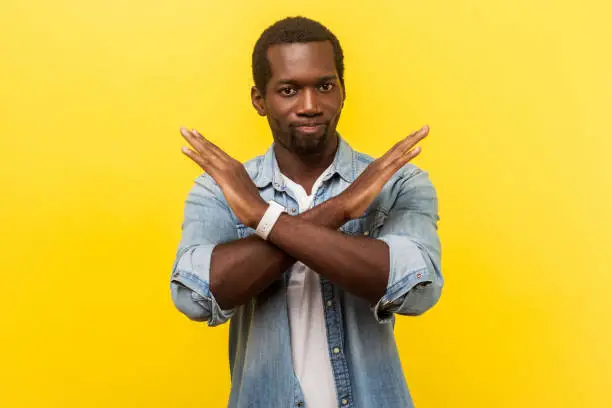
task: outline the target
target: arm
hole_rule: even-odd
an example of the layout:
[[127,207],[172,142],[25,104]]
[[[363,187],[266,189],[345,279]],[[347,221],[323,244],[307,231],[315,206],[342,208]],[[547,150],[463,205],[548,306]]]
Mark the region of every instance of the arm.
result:
[[182,225],[181,238],[172,269],[170,284],[172,299],[178,310],[194,321],[208,321],[209,325],[213,326],[226,322],[231,316],[234,310],[222,308],[216,301],[210,290],[210,266],[211,254],[216,246],[223,243],[238,240],[238,235],[230,209],[224,201],[221,191],[210,176],[205,175],[197,178],[185,201],[184,215]]
[[381,322],[388,321],[394,313],[414,316],[422,314],[435,305],[440,298],[443,285],[443,278],[441,272],[441,245],[437,230],[438,214],[438,203],[436,191],[426,172],[413,168],[404,172],[395,182],[394,188],[399,188],[399,194],[384,223],[376,239],[385,242],[389,248],[390,260],[389,277],[384,295],[375,305],[373,310],[377,319]]
[[[259,293],[279,277],[296,260],[277,247],[257,236],[238,239],[230,209],[224,201],[222,193],[211,177],[206,175],[197,179],[186,200],[184,219],[182,227],[182,235],[172,272],[171,289],[173,301],[177,308],[193,321],[207,321],[212,326],[226,322],[234,312],[234,308],[246,302],[253,296]],[[296,217],[320,225],[335,229],[339,228],[346,220],[340,199],[332,199]]]
[[346,290],[356,295],[375,303],[384,294],[389,274],[389,249],[385,242],[366,237],[345,235],[341,232],[323,227],[298,218],[285,215],[281,215],[271,232],[269,236],[269,240],[284,251]]
[[[210,287],[220,305],[226,308],[231,308],[245,303],[249,299],[263,290],[281,274],[295,262],[295,258],[278,247],[273,245],[254,234],[250,237],[218,245],[214,249],[212,253],[210,279]],[[346,220],[339,200],[331,199],[295,217],[284,215],[280,218],[290,218],[326,231],[332,232],[340,227]],[[278,221],[274,228],[277,229]]]
[[[344,193],[300,217],[282,216],[271,235],[274,242],[278,243],[284,237],[302,237],[288,249],[295,254],[308,256],[309,251],[297,250],[301,242],[323,239],[330,245],[318,245],[323,251],[314,252],[315,259],[302,259],[307,263],[318,265],[330,274],[332,280],[338,282],[349,290],[369,299],[376,299],[383,293],[389,274],[389,250],[385,244],[376,240],[347,237],[323,226],[337,228],[349,219],[359,217],[378,194],[388,179],[402,166],[420,152],[419,147],[409,150],[429,132],[426,127],[399,142],[383,156],[370,165]],[[213,305],[222,310],[220,304],[229,307],[242,303],[263,289],[295,260],[256,236],[243,240],[217,245],[206,265],[206,288]],[[243,223],[254,228],[263,215],[266,205],[259,197],[257,190],[241,165],[200,135],[183,130],[183,135],[196,150],[183,149],[184,153],[195,161],[217,181],[230,207]],[[333,245],[342,240],[340,257]],[[290,231],[296,228],[304,229],[304,236]],[[222,317],[228,317],[229,313],[221,313]],[[339,273],[334,274],[333,269],[340,269]],[[214,319],[214,307],[210,311]]]
[[340,232],[324,228],[306,221],[283,215],[278,220],[268,237],[275,245],[348,291],[373,303],[378,320],[384,321],[394,313],[419,316],[434,305],[440,297],[442,285],[440,262],[440,245],[437,229],[438,214],[436,192],[426,173],[416,168],[401,173],[395,180],[393,188],[399,191],[398,197],[390,211],[378,238],[345,235]]

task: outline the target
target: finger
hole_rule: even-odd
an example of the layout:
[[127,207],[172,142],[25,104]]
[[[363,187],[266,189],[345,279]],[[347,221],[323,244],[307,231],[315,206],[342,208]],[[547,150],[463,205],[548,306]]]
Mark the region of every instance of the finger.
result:
[[199,138],[200,138],[204,141],[206,148],[208,148],[211,154],[212,154],[225,161],[230,161],[234,159],[223,150],[214,143],[205,137],[195,129],[192,129],[192,133],[193,133]]
[[417,131],[413,132],[408,136],[396,143],[383,157],[385,162],[394,162],[398,160],[402,162],[405,158],[404,155],[419,141],[423,139],[429,132],[429,128],[427,125]]
[[204,158],[196,152],[192,150],[185,146],[184,145],[181,149],[182,153],[189,157],[192,160],[197,164],[204,170],[209,173],[209,161]]
[[[398,147],[399,160],[402,161],[406,159],[406,154],[419,142],[426,137],[429,131],[429,126],[425,126],[419,130],[420,131],[415,132],[402,141],[401,145]],[[394,156],[397,158],[398,156]]]
[[405,162],[407,162],[411,160],[417,156],[421,153],[422,149],[420,146],[418,146],[413,149],[407,152],[404,157],[405,157]]
[[181,126],[180,132],[183,137],[194,149],[200,153],[206,154],[206,149],[203,140],[195,135],[187,129]]
[[403,143],[402,144],[404,149],[409,149],[421,140],[425,138],[428,135],[429,131],[429,127],[430,126],[426,125],[417,131],[412,133],[411,135],[404,139]]
[[195,129],[192,129],[191,132],[197,140],[199,140],[210,153],[218,157],[224,158],[227,154],[216,145],[205,137]]
[[403,154],[397,157],[392,161],[390,166],[388,166],[388,170],[394,173],[420,154],[422,149],[419,145],[413,149],[409,150]]
[[398,142],[395,150],[400,152],[400,154],[406,151],[407,147],[411,144],[410,143],[417,133],[419,131],[414,131],[408,136]]
[[387,159],[391,160],[397,157],[404,149],[404,145],[406,144],[406,140],[413,136],[416,132],[413,132],[408,136],[395,143],[380,159],[383,160],[387,160]]
[[184,137],[192,146],[201,157],[211,163],[215,163],[224,160],[223,152],[215,145],[194,129],[190,130],[183,127],[181,129],[181,133]]
[[430,129],[428,125],[425,125],[424,127],[419,130],[416,134],[411,137],[417,141],[421,140],[428,136],[429,132]]

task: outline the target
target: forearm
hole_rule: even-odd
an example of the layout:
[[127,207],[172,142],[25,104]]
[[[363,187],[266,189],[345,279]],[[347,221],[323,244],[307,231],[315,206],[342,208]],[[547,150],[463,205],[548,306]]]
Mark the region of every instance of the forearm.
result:
[[375,303],[384,295],[387,286],[389,273],[389,248],[385,242],[367,237],[346,235],[334,229],[325,228],[299,218],[281,215],[271,232],[268,239],[287,254],[300,261],[346,290],[356,295]]
[[[342,194],[300,217],[281,216],[280,222],[272,231],[272,241],[280,250],[257,238],[251,238],[214,246],[204,272],[208,282],[206,292],[212,292],[219,305],[229,309],[243,303],[276,279],[278,275],[298,259],[348,290],[372,300],[383,293],[389,274],[389,252],[386,244],[369,238],[347,237],[336,231],[345,221],[360,216],[378,195],[389,180],[397,171],[420,152],[419,146],[413,149],[414,145],[427,135],[430,128],[426,126],[397,143],[381,157],[372,162],[345,190]],[[212,197],[217,197],[220,189],[235,217],[246,225],[255,226],[263,215],[265,203],[260,202],[259,191],[242,164],[228,155],[196,131],[189,132],[182,127],[181,133],[196,151],[184,148],[184,153],[197,163],[216,183]],[[221,231],[231,231],[226,222]],[[342,203],[339,210],[333,203]],[[214,228],[206,232],[214,235]]]
[[[252,236],[244,239],[217,245],[212,253],[210,269],[210,289],[221,308],[227,309],[240,305],[267,287],[295,262],[294,258],[283,250],[269,242],[264,240],[257,236]],[[298,219],[303,223],[315,226],[320,229],[335,231],[346,222],[345,216],[340,198],[333,198],[295,217],[285,216],[294,219]]]

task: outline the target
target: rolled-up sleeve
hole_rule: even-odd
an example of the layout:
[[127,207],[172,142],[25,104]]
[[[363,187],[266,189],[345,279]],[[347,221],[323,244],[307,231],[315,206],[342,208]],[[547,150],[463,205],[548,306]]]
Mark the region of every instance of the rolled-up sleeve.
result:
[[399,176],[392,188],[398,190],[397,198],[376,238],[385,242],[389,246],[390,260],[390,267],[388,283],[386,292],[373,308],[376,319],[382,323],[390,321],[394,313],[413,316],[422,314],[435,305],[440,297],[443,285],[443,279],[441,271],[441,246],[438,234],[438,203],[436,191],[427,173],[412,165]]
[[215,326],[227,322],[234,313],[236,309],[224,310],[219,306],[210,290],[210,264],[212,252],[217,244],[232,241],[238,239],[235,223],[230,210],[224,199],[221,191],[210,176],[202,175],[196,179],[195,184],[188,194],[185,205],[181,239],[172,270],[170,283],[171,295],[174,305],[191,320],[208,322],[208,326]]

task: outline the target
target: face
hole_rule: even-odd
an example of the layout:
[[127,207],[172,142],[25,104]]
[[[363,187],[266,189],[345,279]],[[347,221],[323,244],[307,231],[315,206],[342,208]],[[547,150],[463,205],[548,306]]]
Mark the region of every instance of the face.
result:
[[329,41],[318,42],[283,44],[271,46],[267,54],[271,69],[272,76],[267,85],[265,98],[254,86],[252,90],[253,104],[260,115],[267,117],[275,142],[291,152],[301,155],[309,155],[323,152],[328,143],[335,143],[335,132],[344,101],[344,92],[336,70],[333,47]]

